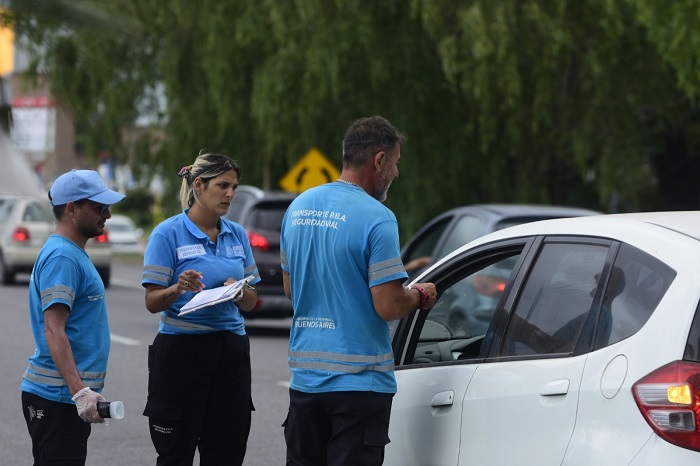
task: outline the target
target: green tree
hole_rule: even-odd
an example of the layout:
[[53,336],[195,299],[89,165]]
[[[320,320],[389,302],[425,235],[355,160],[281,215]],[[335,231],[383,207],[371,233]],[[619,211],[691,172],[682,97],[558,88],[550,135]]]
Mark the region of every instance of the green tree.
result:
[[[243,167],[243,182],[276,189],[279,178],[313,145],[340,165],[342,132],[355,117],[383,114],[409,138],[402,151],[401,177],[394,183],[388,203],[400,220],[404,239],[431,216],[449,207],[473,202],[526,202],[572,204],[602,209],[673,208],[658,201],[669,177],[663,162],[672,156],[685,163],[698,153],[696,48],[680,46],[699,42],[696,1],[682,0],[672,6],[672,23],[662,21],[662,0],[554,2],[543,0],[385,0],[378,2],[359,0],[170,0],[95,0],[65,1],[14,0],[11,18],[22,35],[34,46],[36,71],[46,69],[56,94],[71,104],[88,147],[106,149],[145,164],[150,172],[161,170],[175,186],[177,169],[193,160],[200,150],[225,150]],[[136,119],[144,102],[159,109],[156,89],[162,89],[166,104],[159,124],[164,133],[159,143],[146,139],[125,146],[121,131]]]
[[467,131],[477,143],[471,152],[489,171],[480,187],[484,199],[511,201],[570,203],[606,207],[616,193],[630,210],[639,208],[642,195],[654,190],[656,182],[644,135],[649,131],[645,119],[649,113],[664,113],[678,97],[670,68],[653,52],[642,25],[636,22],[633,7],[627,3],[604,0],[589,0],[582,2],[550,2],[534,0],[502,1],[475,0],[461,2],[441,1],[417,2],[429,32],[438,44],[444,71],[455,89],[475,112],[465,125]]

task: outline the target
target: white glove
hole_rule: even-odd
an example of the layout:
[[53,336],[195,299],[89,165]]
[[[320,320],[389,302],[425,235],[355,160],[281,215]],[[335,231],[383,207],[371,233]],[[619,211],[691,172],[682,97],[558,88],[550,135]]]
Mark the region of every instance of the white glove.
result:
[[97,401],[106,401],[99,393],[92,391],[89,387],[85,387],[76,393],[72,398],[76,405],[78,414],[85,422],[92,423],[101,423],[105,421],[99,415],[97,409]]

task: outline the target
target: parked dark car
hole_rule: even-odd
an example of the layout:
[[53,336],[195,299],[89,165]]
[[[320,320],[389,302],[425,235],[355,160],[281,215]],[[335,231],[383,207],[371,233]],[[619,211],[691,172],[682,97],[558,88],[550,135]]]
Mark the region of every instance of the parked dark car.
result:
[[240,185],[237,189],[228,214],[224,217],[243,226],[247,232],[261,280],[256,286],[257,290],[258,300],[255,310],[244,314],[246,319],[259,318],[285,318],[293,315],[293,310],[291,302],[284,294],[282,272],[280,261],[280,233],[282,220],[289,205],[297,194],[272,191],[266,191],[256,187],[247,185]]
[[455,208],[445,211],[428,222],[404,244],[400,255],[411,279],[446,255],[471,241],[486,234],[516,225],[542,220],[584,216],[601,214],[596,211],[572,207],[544,205],[510,204],[475,204]]

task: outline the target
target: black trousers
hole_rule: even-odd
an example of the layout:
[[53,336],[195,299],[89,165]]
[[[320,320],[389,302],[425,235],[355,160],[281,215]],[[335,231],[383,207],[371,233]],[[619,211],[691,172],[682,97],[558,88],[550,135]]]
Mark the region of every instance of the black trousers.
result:
[[192,335],[174,335],[158,334],[149,349],[148,360],[149,371],[148,400],[143,414],[149,417],[151,439],[158,455],[157,462],[158,466],[192,465],[195,451],[199,449],[201,466],[220,465],[241,465],[245,455],[250,428],[252,412],[250,350],[248,337],[226,332]]
[[34,461],[34,466],[82,466],[86,464],[87,450],[87,443],[91,430],[91,424],[82,420],[77,413],[76,405],[51,401],[39,396],[22,391],[22,407],[29,434],[32,440],[32,450]]
[[287,447],[287,465],[302,466],[367,466],[383,464],[385,446],[389,443],[388,432],[391,407],[394,394],[355,391],[344,392],[307,393],[290,389],[290,404],[288,416],[284,424],[284,430]]

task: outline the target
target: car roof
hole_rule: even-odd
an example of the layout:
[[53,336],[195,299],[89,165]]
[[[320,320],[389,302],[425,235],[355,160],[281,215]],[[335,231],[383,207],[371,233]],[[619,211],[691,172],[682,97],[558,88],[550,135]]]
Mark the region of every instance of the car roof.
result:
[[269,190],[264,190],[255,186],[249,185],[239,185],[236,189],[236,193],[244,192],[249,193],[258,199],[293,199],[298,195],[295,193],[290,193],[285,191]]
[[444,261],[464,250],[480,245],[503,239],[540,235],[549,235],[588,236],[606,238],[623,241],[633,245],[639,245],[643,243],[649,245],[663,237],[661,231],[673,231],[682,237],[690,239],[694,242],[700,242],[700,211],[675,211],[671,212],[647,212],[595,215],[545,220],[518,225],[494,232],[478,238],[452,252],[439,262]]
[[0,198],[15,198],[34,201],[44,201],[49,202],[48,197],[36,196],[28,195],[23,193],[11,192],[8,191],[4,192],[0,192]]
[[584,216],[591,215],[599,215],[602,213],[592,210],[575,207],[551,205],[527,204],[472,204],[453,208],[443,213],[452,215],[479,212],[488,214],[499,217],[515,217],[532,216],[555,217]]

